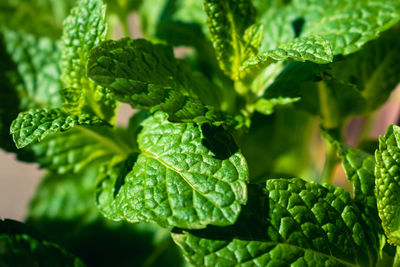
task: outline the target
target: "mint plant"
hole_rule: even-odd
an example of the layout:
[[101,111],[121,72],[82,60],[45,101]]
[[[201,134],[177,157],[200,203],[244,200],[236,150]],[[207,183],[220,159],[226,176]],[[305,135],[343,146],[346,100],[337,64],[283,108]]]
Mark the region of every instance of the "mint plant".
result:
[[[47,172],[30,204],[25,224],[6,219],[0,222],[0,265],[15,266],[210,266],[400,266],[400,202],[400,127],[392,124],[384,136],[366,146],[353,147],[347,144],[344,132],[351,117],[363,115],[368,121],[387,100],[400,81],[400,2],[396,0],[288,0],[213,0],[195,1],[185,0],[107,1],[103,0],[25,1],[6,0],[0,7],[0,75],[2,104],[0,108],[0,147],[22,161],[38,163]],[[318,168],[317,160],[311,153],[314,133],[322,134],[326,157],[323,169]],[[352,187],[352,194],[332,183],[335,168],[340,162]],[[137,110],[124,127],[116,124],[117,109],[122,102]],[[136,13],[144,38],[132,38],[131,13]],[[114,38],[122,28],[124,37]]]

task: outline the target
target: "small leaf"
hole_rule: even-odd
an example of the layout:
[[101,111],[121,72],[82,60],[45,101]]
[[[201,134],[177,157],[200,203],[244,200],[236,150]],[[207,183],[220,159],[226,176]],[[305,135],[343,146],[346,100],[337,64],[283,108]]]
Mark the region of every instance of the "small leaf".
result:
[[62,71],[61,79],[65,88],[72,88],[63,92],[64,96],[64,106],[76,113],[92,113],[105,120],[111,121],[115,114],[116,104],[112,97],[111,93],[106,89],[98,86],[88,79],[86,72],[86,65],[90,50],[106,38],[107,29],[107,25],[105,21],[105,11],[106,7],[101,0],[79,0],[71,12],[64,22],[62,41],[61,67]]
[[[250,0],[231,0],[227,1],[221,0],[207,0],[204,5],[208,18],[207,22],[211,37],[221,69],[229,76],[233,79],[239,79],[239,73],[238,71],[241,64],[247,59],[246,55],[247,54],[245,47],[258,43],[258,41],[251,43],[253,41],[248,40],[252,32],[256,32],[256,28],[246,31],[255,21],[255,13],[256,11]],[[254,49],[258,49],[258,47],[254,47]]]
[[[236,225],[224,228],[210,227],[204,230],[178,230],[172,234],[174,240],[182,250],[186,259],[195,266],[374,266],[377,258],[376,250],[370,247],[368,232],[374,230],[365,226],[367,219],[362,217],[360,211],[348,193],[341,188],[326,184],[322,185],[312,182],[306,182],[297,178],[291,179],[272,179],[267,181],[265,206],[260,208],[253,202],[251,207],[244,207],[248,214],[243,214]],[[254,223],[260,216],[264,221]]]
[[297,61],[303,62],[308,61],[323,64],[329,63],[333,61],[333,55],[330,42],[320,36],[314,35],[315,36],[300,37],[286,43],[280,44],[279,47],[251,58],[241,66],[241,71],[243,76],[247,72],[251,72],[255,69],[261,69],[276,61],[291,59]]
[[111,157],[113,151],[104,146],[105,145],[82,130],[74,128],[64,133],[53,134],[51,138],[48,138],[38,143],[32,145],[31,149],[37,161],[40,165],[42,167],[57,173],[62,174],[69,172],[78,172],[94,161]]
[[289,98],[280,97],[276,98],[272,98],[268,99],[262,98],[258,99],[255,105],[255,110],[263,114],[268,115],[272,114],[274,112],[274,108],[279,105],[284,105],[292,103],[300,100],[300,98]]
[[17,147],[20,148],[24,147],[33,142],[42,140],[50,134],[61,131],[65,131],[77,125],[102,125],[106,123],[100,119],[87,114],[77,115],[71,115],[59,109],[38,109],[20,113],[17,118],[13,122],[10,129],[10,133],[12,134]]
[[7,220],[0,220],[0,263],[4,266],[61,266],[82,267],[86,266],[83,262],[71,254],[67,252],[58,245],[52,242],[45,240],[41,235],[22,223],[15,221],[5,219]]
[[388,239],[389,243],[398,246],[400,245],[400,222],[399,218],[400,212],[400,196],[398,193],[400,189],[399,175],[400,165],[399,159],[400,151],[400,127],[395,125],[390,125],[384,137],[379,137],[379,148],[375,154],[376,165],[375,170],[375,190],[379,215],[382,221],[382,226]]

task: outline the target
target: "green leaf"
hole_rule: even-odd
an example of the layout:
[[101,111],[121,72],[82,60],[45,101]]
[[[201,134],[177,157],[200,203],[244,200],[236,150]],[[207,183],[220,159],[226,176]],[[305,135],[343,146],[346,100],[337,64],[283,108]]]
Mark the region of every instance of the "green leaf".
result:
[[0,4],[0,25],[7,25],[7,27],[20,31],[32,33],[38,36],[47,36],[56,39],[60,37],[62,29],[62,23],[75,1],[76,0],[65,0],[61,1],[53,0],[3,0]]
[[[173,239],[181,248],[186,259],[195,266],[374,266],[377,258],[376,250],[370,247],[368,232],[374,230],[365,226],[366,218],[362,218],[360,211],[353,201],[348,193],[341,188],[326,184],[322,185],[312,182],[306,182],[297,178],[291,179],[273,179],[267,181],[266,194],[268,198],[263,200],[266,205],[260,208],[256,206],[259,200],[251,207],[246,207],[249,213],[244,219],[228,229],[215,227],[204,230],[191,231],[185,230],[173,233]],[[260,216],[263,221],[254,223]]]
[[[255,13],[256,11],[250,0],[231,0],[227,1],[219,0],[207,0],[204,5],[208,18],[207,22],[211,37],[221,69],[229,76],[233,79],[239,79],[239,68],[243,62],[247,59],[246,47],[253,44],[248,40],[249,33],[246,34],[246,30],[255,23]],[[253,47],[257,51],[258,47]],[[255,30],[249,30],[253,32]]]
[[116,104],[109,90],[99,87],[87,78],[86,71],[86,65],[90,50],[106,38],[107,28],[105,20],[105,6],[101,0],[80,0],[72,10],[70,15],[66,19],[64,23],[62,42],[61,66],[62,72],[61,78],[64,86],[67,89],[63,91],[64,101],[64,105],[72,111],[79,113],[92,113],[101,118],[108,121],[112,120],[115,114]]
[[280,44],[279,47],[251,58],[240,67],[241,74],[242,76],[247,73],[251,73],[258,69],[261,69],[274,62],[290,59],[302,62],[308,61],[320,64],[325,64],[333,61],[333,55],[330,42],[323,38],[317,35],[310,36],[297,38],[287,43]]
[[375,170],[375,190],[379,215],[382,221],[382,226],[388,238],[389,243],[398,246],[400,245],[400,233],[399,216],[400,212],[399,207],[400,200],[398,192],[400,186],[398,178],[399,176],[399,160],[398,156],[400,152],[400,127],[395,125],[390,125],[384,137],[379,137],[379,148],[375,154],[376,165]]
[[[362,115],[374,110],[385,102],[400,80],[400,70],[398,64],[400,50],[397,44],[400,26],[397,26],[382,34],[381,38],[370,42],[360,51],[343,58],[337,57],[333,63],[321,65],[308,62],[304,63],[296,62],[289,63],[275,79],[265,90],[265,98],[288,97],[301,97],[301,100],[294,104],[298,108],[304,109],[313,114],[319,115],[323,118],[328,115],[338,121],[343,120],[352,115]],[[323,110],[328,106],[330,111]]]
[[63,249],[58,245],[50,241],[46,240],[39,234],[22,223],[15,221],[5,219],[7,220],[0,220],[0,265],[5,266],[68,266],[81,267],[86,266],[83,262]]
[[[290,42],[294,37],[302,36],[319,35],[330,42],[332,46],[332,51],[334,55],[342,54],[345,55],[352,53],[360,49],[365,43],[378,37],[380,33],[388,29],[399,21],[400,17],[400,3],[396,0],[389,0],[385,1],[375,0],[343,0],[327,1],[305,0],[298,0],[287,2],[277,0],[272,2],[267,10],[259,19],[264,26],[264,38],[261,51],[271,50],[283,43]],[[295,27],[296,23],[301,26]]]
[[349,181],[353,182],[353,195],[354,199],[358,204],[361,211],[368,217],[375,232],[379,237],[379,244],[375,244],[376,248],[382,249],[386,242],[386,238],[384,235],[377,209],[377,202],[375,194],[375,160],[374,156],[359,149],[355,149],[339,142],[326,132],[322,135],[337,148],[338,156],[340,157],[344,170]]
[[61,131],[65,131],[77,125],[101,125],[106,123],[100,119],[87,114],[77,115],[71,115],[59,109],[38,109],[20,113],[16,119],[12,123],[10,130],[17,147],[20,148],[24,147],[33,142],[42,140],[50,134]]
[[99,175],[100,167],[98,162],[87,166],[80,172],[63,175],[49,173],[40,184],[30,206],[27,223],[36,227],[49,236],[57,240],[64,246],[84,260],[90,266],[142,266],[146,263],[150,266],[180,266],[182,260],[176,247],[174,247],[169,236],[169,232],[153,225],[120,223],[108,221],[99,213],[96,207],[94,195],[96,179]]
[[261,98],[258,99],[255,104],[255,110],[263,114],[268,115],[272,114],[274,112],[274,108],[279,105],[284,105],[288,104],[293,103],[300,100],[300,98],[287,98],[279,97],[277,98],[273,98],[269,99]]
[[397,44],[400,40],[400,25],[397,26],[382,34],[380,38],[375,41],[369,43],[359,52],[349,56],[332,64],[332,69],[330,73],[335,79],[353,84],[359,90],[360,98],[365,99],[365,104],[362,110],[363,114],[377,108],[385,102],[396,87],[400,81],[400,67],[398,63],[400,59],[400,49]]
[[231,135],[221,127],[211,126],[205,123],[201,126],[190,123],[169,123],[166,113],[158,112],[142,123],[143,128],[138,137],[139,148],[141,152],[137,157],[133,155],[130,172],[122,179],[126,172],[126,163],[117,164],[104,178],[100,178],[97,195],[101,210],[109,217],[126,220],[130,222],[155,222],[164,227],[172,226],[193,229],[203,228],[210,224],[222,226],[233,224],[239,215],[242,205],[246,203],[247,197],[246,183],[248,179],[247,165],[244,158],[239,151]]
[[78,172],[94,161],[109,158],[115,152],[111,150],[98,140],[89,135],[83,130],[75,128],[64,133],[59,133],[52,136],[39,143],[33,144],[31,149],[41,167],[61,174],[69,172]]
[[116,156],[106,165],[102,169],[97,179],[96,186],[96,198],[97,206],[99,210],[107,219],[116,221],[120,221],[121,217],[118,212],[116,204],[115,198],[124,182],[126,175],[130,172],[138,157],[138,153],[133,153],[125,158],[123,158]]
[[59,91],[61,87],[60,80],[60,70],[58,63],[60,56],[60,46],[47,37],[38,38],[33,35],[21,32],[17,32],[6,29],[2,29],[6,52],[16,67],[14,71],[10,65],[5,66],[10,73],[8,75],[10,81],[13,85],[18,93],[20,100],[19,108],[22,110],[27,110],[31,108],[61,107],[61,98]]
[[197,97],[203,95],[205,91],[201,94],[202,87],[197,87],[195,83],[191,83],[192,79],[192,75],[185,66],[175,59],[171,47],[159,44],[152,44],[151,42],[141,39],[133,40],[129,38],[124,38],[118,41],[107,40],[92,50],[88,65],[88,73],[91,79],[102,86],[109,88],[120,101],[128,103],[134,108],[139,108],[149,110],[159,109],[169,114],[169,119],[173,121],[191,121],[195,118],[200,117],[217,121],[221,120],[221,116],[212,106],[204,105]]

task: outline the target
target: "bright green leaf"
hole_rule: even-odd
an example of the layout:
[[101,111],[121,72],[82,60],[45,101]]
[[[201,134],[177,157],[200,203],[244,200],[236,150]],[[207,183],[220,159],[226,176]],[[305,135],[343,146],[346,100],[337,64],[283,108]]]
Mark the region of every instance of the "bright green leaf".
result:
[[138,157],[134,156],[130,165],[131,170],[121,182],[121,178],[126,172],[126,163],[117,164],[115,170],[111,169],[105,177],[100,179],[98,190],[98,200],[106,216],[131,222],[148,221],[155,222],[162,226],[173,226],[187,228],[205,228],[208,224],[221,226],[233,224],[236,220],[241,210],[241,205],[245,204],[247,199],[246,182],[248,178],[247,165],[244,158],[240,153],[232,137],[221,127],[211,126],[205,123],[201,126],[190,123],[172,123],[168,121],[165,113],[159,112],[142,123],[143,129],[138,137],[139,148],[141,152]]
[[33,142],[42,140],[51,134],[61,131],[65,131],[77,125],[101,125],[106,123],[100,119],[87,114],[77,115],[71,115],[59,109],[38,109],[20,113],[16,119],[12,123],[10,130],[17,147],[20,148],[24,147]]
[[80,267],[86,266],[82,261],[66,251],[58,245],[50,241],[44,239],[43,236],[33,230],[22,223],[15,221],[5,219],[7,220],[0,220],[0,264],[3,266],[57,266]]
[[80,113],[81,112],[92,113],[105,120],[111,121],[115,114],[116,104],[109,90],[99,87],[87,78],[86,71],[86,65],[90,50],[106,38],[107,29],[107,25],[105,21],[105,5],[103,5],[102,0],[80,0],[75,7],[71,10],[71,14],[65,20],[63,30],[61,64],[62,73],[61,77],[63,84],[66,89],[62,92],[64,99],[64,105],[72,111]]
[[286,43],[280,44],[279,47],[251,58],[240,67],[243,76],[247,72],[251,73],[258,69],[261,69],[276,61],[291,59],[297,61],[303,62],[308,61],[323,64],[329,63],[333,61],[333,55],[330,42],[314,34],[313,36],[301,37]]
[[382,225],[389,242],[397,246],[400,246],[400,221],[399,217],[400,213],[399,207],[400,199],[398,192],[400,187],[399,178],[400,177],[399,173],[400,137],[400,127],[395,125],[390,125],[384,137],[379,137],[379,148],[375,154],[376,165],[375,170],[375,190],[379,215],[382,221]]
[[64,133],[55,134],[50,138],[48,138],[39,143],[33,145],[31,149],[41,167],[61,174],[69,172],[78,172],[92,162],[96,160],[103,159],[111,157],[113,151],[109,149],[96,139],[89,135],[83,129],[75,128]]
[[300,98],[291,98],[277,97],[279,98],[274,98],[268,99],[262,98],[258,99],[256,103],[255,104],[255,110],[263,114],[268,115],[272,114],[274,112],[274,108],[278,105],[284,105],[292,103],[300,100]]
[[[297,178],[291,179],[273,179],[267,181],[266,192],[268,198],[264,200],[267,205],[258,209],[257,214],[249,214],[243,217],[243,221],[238,221],[238,225],[228,228],[209,228],[205,230],[173,232],[173,239],[181,248],[186,259],[195,266],[355,266],[374,266],[377,258],[376,250],[370,247],[369,231],[374,231],[364,225],[367,218],[362,218],[360,211],[353,201],[348,193],[341,188],[326,184],[322,185],[313,182],[309,183]],[[261,218],[265,221],[254,224],[257,218]],[[254,207],[246,207],[251,211]]]
[[221,116],[212,106],[204,105],[199,99],[204,93],[205,88],[198,86],[190,81],[194,78],[185,65],[175,59],[171,47],[159,44],[152,44],[151,42],[141,39],[133,40],[129,38],[124,38],[118,41],[107,40],[92,50],[88,66],[88,73],[91,79],[102,86],[109,88],[120,101],[128,103],[133,107],[149,110],[159,109],[169,114],[169,119],[173,121],[193,121],[194,118],[203,117],[212,121],[216,121],[221,120]]
[[[272,2],[263,15],[259,19],[264,26],[264,38],[261,51],[273,49],[283,43],[290,42],[294,37],[301,36],[319,35],[330,42],[332,46],[332,51],[334,55],[342,54],[345,55],[352,53],[360,49],[365,43],[378,37],[380,33],[386,30],[395,24],[400,20],[400,2],[396,0],[389,0],[385,1],[377,0],[341,0],[329,1],[307,0],[294,0],[289,2],[277,0]],[[296,23],[300,26],[295,28]]]
[[[249,35],[254,35],[249,32],[257,32],[256,28],[246,31],[255,21],[255,13],[256,11],[250,0],[231,0],[227,1],[221,0],[207,0],[204,5],[208,18],[207,22],[211,37],[221,69],[233,79],[239,79],[239,68],[244,61],[248,59],[247,47],[252,45],[251,41],[248,40]],[[258,47],[252,48],[257,51]],[[255,54],[249,54],[252,56]]]

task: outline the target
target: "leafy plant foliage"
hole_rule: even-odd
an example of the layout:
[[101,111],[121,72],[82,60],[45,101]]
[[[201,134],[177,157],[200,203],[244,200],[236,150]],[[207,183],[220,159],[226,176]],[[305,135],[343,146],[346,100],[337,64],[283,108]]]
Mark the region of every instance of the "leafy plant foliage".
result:
[[[47,171],[30,204],[25,225],[10,220],[0,221],[0,266],[184,266],[184,261],[195,266],[377,266],[385,258],[399,265],[400,255],[393,256],[393,246],[400,246],[399,170],[400,128],[393,124],[379,141],[379,148],[366,151],[347,145],[343,133],[349,119],[356,115],[370,115],[386,101],[400,80],[400,2],[396,0],[267,0],[179,0],[113,1],[93,0],[61,1],[45,0],[15,1],[8,0],[0,4],[0,147],[17,155],[18,159],[37,163]],[[321,130],[315,125],[321,126],[326,147],[325,168],[321,171],[318,166],[311,137]],[[342,188],[331,184],[334,171],[340,161],[353,189],[352,196]],[[117,107],[124,102],[136,110],[126,126],[117,125]],[[144,38],[132,39],[130,25],[133,11],[137,12]]]

